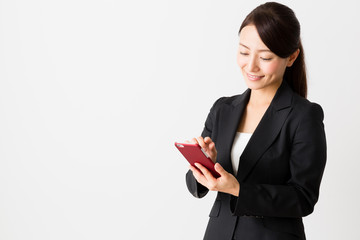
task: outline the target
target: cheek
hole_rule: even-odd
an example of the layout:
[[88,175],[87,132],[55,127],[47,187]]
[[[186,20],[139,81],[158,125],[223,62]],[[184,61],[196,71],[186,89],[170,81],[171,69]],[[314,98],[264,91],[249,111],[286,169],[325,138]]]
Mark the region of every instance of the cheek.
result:
[[240,55],[238,53],[237,58],[237,63],[240,68],[243,68],[246,64],[246,59]]
[[271,63],[267,63],[262,66],[262,70],[264,74],[276,74],[282,72],[282,68],[281,64],[280,64],[277,62],[269,62]]

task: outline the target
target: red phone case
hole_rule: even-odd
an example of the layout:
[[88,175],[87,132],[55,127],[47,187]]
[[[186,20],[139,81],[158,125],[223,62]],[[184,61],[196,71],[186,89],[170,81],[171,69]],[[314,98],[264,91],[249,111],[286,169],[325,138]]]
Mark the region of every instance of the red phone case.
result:
[[213,162],[206,154],[198,144],[188,143],[179,143],[175,142],[176,147],[192,166],[197,167],[193,164],[197,163],[201,164],[209,170],[215,178],[221,177],[220,176],[220,174],[214,169],[214,165],[215,165]]

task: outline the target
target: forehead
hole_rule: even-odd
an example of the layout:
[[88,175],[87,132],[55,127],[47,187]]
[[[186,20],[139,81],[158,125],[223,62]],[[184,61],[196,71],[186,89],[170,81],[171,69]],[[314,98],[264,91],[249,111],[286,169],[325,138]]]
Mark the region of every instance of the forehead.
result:
[[251,50],[269,50],[267,46],[264,44],[259,35],[255,26],[253,25],[247,25],[249,26],[245,26],[241,31],[239,37],[239,44],[245,46]]

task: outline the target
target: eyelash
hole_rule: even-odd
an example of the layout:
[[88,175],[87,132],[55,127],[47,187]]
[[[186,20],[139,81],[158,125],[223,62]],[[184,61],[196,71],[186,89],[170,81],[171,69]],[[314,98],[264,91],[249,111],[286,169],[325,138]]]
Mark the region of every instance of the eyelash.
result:
[[[269,61],[273,59],[271,58],[264,58],[260,57],[261,59],[265,61]],[[248,56],[249,54],[241,52],[239,53],[244,56]]]
[[273,59],[271,58],[260,58],[265,61],[269,61]]

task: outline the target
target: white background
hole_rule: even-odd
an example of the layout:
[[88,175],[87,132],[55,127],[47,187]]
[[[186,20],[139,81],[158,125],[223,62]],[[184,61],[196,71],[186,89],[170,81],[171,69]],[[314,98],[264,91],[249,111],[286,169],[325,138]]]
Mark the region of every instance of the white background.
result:
[[[217,97],[242,93],[246,88],[236,63],[237,31],[244,17],[262,1],[196,1],[192,0],[172,1],[65,0],[59,1],[33,0],[2,0],[0,4],[0,240],[96,239],[202,239],[215,193],[211,193],[201,200],[193,198],[187,191],[185,183],[186,162],[173,146],[174,142],[200,135],[208,111]],[[309,99],[323,105],[328,145],[328,160],[322,184],[320,198],[314,213],[304,219],[308,239],[360,239],[358,227],[360,210],[358,141],[360,116],[359,95],[360,20],[357,1],[282,1],[294,10],[301,24],[309,78]]]

